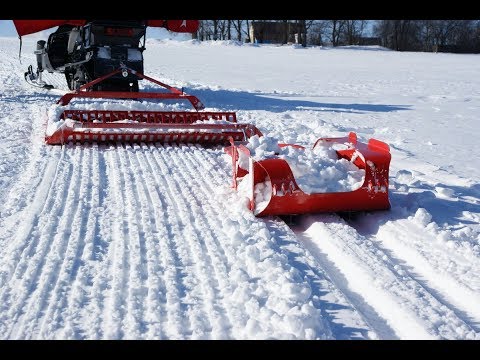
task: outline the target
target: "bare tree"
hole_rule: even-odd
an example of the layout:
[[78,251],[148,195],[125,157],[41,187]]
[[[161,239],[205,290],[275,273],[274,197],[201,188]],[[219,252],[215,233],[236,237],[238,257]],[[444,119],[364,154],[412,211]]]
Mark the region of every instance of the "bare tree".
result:
[[218,40],[219,26],[219,21],[217,20],[212,20],[213,30],[213,40]]
[[421,33],[422,21],[418,20],[382,20],[377,22],[374,28],[374,33],[382,38],[382,44],[385,46],[398,51],[415,51],[422,50],[422,44],[420,36]]
[[300,20],[297,20],[296,25],[296,30],[298,33],[299,38],[298,41],[302,46],[302,47],[306,47],[307,45],[307,32],[312,23],[312,20],[307,23],[308,22],[304,19]]
[[311,21],[310,22],[310,30],[308,34],[309,42],[314,45],[322,45],[324,44],[324,40],[328,38],[328,34],[327,34],[329,26],[330,21],[326,20],[313,20]]
[[251,38],[250,31],[250,26],[252,25],[249,23],[254,21],[252,19],[251,21],[247,19],[246,22],[246,36],[247,42],[251,42],[254,40]]
[[330,42],[331,42],[333,46],[338,46],[340,42],[341,36],[342,33],[344,28],[345,22],[345,20],[330,20],[329,22],[330,38]]
[[243,20],[232,20],[232,24],[237,34],[237,39],[238,41],[242,41],[242,29],[244,22]]
[[282,20],[284,25],[283,26],[283,39],[282,43],[285,44],[287,44],[289,40],[290,28],[289,24],[289,20]]
[[231,34],[232,20],[227,20],[227,40],[231,40]]
[[343,30],[340,35],[341,42],[347,45],[353,45],[358,44],[358,40],[363,34],[367,21],[365,20],[343,20]]

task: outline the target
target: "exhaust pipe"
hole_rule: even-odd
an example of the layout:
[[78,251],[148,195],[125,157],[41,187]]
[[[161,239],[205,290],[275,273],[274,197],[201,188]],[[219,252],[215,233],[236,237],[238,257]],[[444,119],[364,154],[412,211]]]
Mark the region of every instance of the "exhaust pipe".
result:
[[38,41],[37,42],[37,48],[35,52],[37,61],[37,68],[39,72],[42,72],[43,70],[43,60],[42,58],[45,53],[44,48],[45,50],[45,47],[46,41],[42,40]]

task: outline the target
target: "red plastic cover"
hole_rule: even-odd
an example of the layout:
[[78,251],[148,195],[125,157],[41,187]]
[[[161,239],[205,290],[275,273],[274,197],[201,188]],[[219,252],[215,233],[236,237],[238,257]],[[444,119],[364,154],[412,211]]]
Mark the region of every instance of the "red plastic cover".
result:
[[76,26],[82,26],[87,22],[84,20],[12,20],[16,28],[18,35],[21,36],[27,35],[54,27],[68,24]]
[[[87,20],[53,20],[12,20],[19,36],[27,35],[58,26],[67,24],[77,26],[81,26],[85,24]],[[146,20],[147,26],[156,27],[164,27],[173,32],[190,33],[197,31],[199,24],[199,20]]]

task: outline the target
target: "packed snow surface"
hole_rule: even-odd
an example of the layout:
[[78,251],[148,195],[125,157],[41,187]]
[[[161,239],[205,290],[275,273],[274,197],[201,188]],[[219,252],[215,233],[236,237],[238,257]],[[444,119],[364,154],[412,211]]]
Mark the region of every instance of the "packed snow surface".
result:
[[[0,204],[0,338],[10,339],[480,339],[480,161],[475,153],[480,133],[480,56],[476,55],[384,51],[380,48],[329,48],[170,40],[148,40],[144,54],[146,74],[198,96],[208,111],[236,111],[238,122],[255,124],[266,137],[311,148],[319,137],[339,137],[354,131],[362,142],[374,137],[390,145],[392,156],[389,186],[391,210],[347,215],[313,214],[302,216],[288,224],[278,218],[256,218],[248,209],[248,199],[232,188],[231,167],[221,147],[104,144],[52,146],[44,145],[44,133],[52,106],[67,89],[62,74],[44,74],[57,89],[49,91],[28,86],[22,76],[29,64],[35,64],[34,50],[37,38],[23,38],[22,62],[18,60],[18,39],[0,38]],[[281,155],[309,167],[297,166],[298,178],[311,175],[314,160],[323,163],[323,185],[310,178],[304,183],[312,187],[355,187],[362,177],[348,164],[338,164],[328,147],[309,152],[288,149]],[[188,109],[190,104],[108,101],[93,105],[79,100],[68,105],[104,109]],[[142,90],[154,91],[155,86],[141,81]]]

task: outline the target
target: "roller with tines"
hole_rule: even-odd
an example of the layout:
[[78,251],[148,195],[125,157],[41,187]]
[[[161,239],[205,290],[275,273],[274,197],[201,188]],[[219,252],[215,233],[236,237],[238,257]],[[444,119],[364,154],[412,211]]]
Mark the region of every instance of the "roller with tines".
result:
[[[13,20],[19,36],[25,35],[58,26],[57,30],[50,34],[47,41],[41,40],[37,42],[36,56],[37,66],[35,70],[30,65],[24,76],[29,84],[48,90],[52,89],[53,85],[46,83],[42,76],[44,72],[64,74],[70,92],[62,96],[57,104],[64,109],[59,116],[55,115],[49,118],[45,138],[47,144],[60,145],[69,142],[152,142],[177,143],[228,144],[230,137],[236,141],[244,141],[255,134],[260,135],[260,131],[254,125],[237,123],[235,113],[229,112],[206,112],[202,103],[198,98],[143,74],[143,54],[147,27],[164,27],[173,32],[194,33],[198,28],[198,20]],[[126,102],[134,100],[188,102],[192,107],[192,111],[126,111],[113,109],[117,104],[112,103],[112,110],[94,110],[91,105],[85,109],[72,109],[68,106],[71,101],[97,101],[102,99]],[[154,83],[159,89],[140,91],[139,85],[142,80]]]
[[[80,87],[78,90],[63,95],[58,101],[59,106],[66,107],[72,100],[81,99],[124,99],[128,100],[137,99],[188,101],[193,107],[192,111],[166,111],[112,110],[66,109],[62,111],[58,119],[50,118],[47,128],[45,140],[47,144],[60,145],[69,142],[121,142],[130,143],[151,142],[174,143],[196,143],[208,145],[228,144],[231,138],[235,141],[244,141],[254,135],[263,135],[254,125],[237,123],[236,114],[232,112],[213,112],[203,111],[204,107],[200,100],[196,97],[131,69],[122,64],[120,68]],[[132,74],[151,82],[168,91],[166,92],[152,91],[148,92],[108,91],[91,91],[93,87],[119,73]]]

